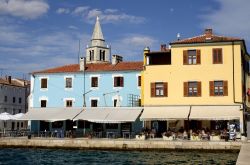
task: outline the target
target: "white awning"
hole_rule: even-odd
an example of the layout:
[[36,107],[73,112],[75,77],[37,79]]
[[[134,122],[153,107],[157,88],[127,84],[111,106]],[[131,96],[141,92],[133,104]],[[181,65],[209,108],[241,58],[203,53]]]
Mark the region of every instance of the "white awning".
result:
[[53,121],[51,122],[55,121],[68,120],[73,120],[73,118],[79,114],[82,110],[82,108],[30,108],[29,111],[20,118],[17,120],[36,120]]
[[88,108],[73,119],[76,120],[84,120],[92,122],[101,123],[116,123],[133,122],[137,119],[140,114],[142,110],[142,108],[138,108],[122,107],[111,107],[105,108],[107,107],[99,108],[95,108],[91,107],[93,108]]
[[160,106],[158,107],[144,107],[144,110],[140,118],[140,119],[144,121],[149,120],[149,121],[156,120],[177,120],[182,119],[180,120],[187,119],[188,117],[188,115],[190,110],[190,106]]
[[240,117],[242,113],[242,111],[240,111],[240,107],[242,106],[238,105],[234,106],[235,105],[232,105],[228,106],[192,106],[191,111],[189,118],[191,120],[229,120],[240,119]]

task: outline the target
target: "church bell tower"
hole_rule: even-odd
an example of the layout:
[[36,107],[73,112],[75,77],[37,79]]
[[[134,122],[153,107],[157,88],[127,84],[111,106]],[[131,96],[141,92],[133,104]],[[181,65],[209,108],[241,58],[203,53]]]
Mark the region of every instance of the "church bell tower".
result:
[[106,45],[105,40],[103,36],[99,19],[99,17],[97,16],[95,25],[90,44],[87,46],[86,51],[86,62],[89,63],[105,63],[110,62],[110,48]]

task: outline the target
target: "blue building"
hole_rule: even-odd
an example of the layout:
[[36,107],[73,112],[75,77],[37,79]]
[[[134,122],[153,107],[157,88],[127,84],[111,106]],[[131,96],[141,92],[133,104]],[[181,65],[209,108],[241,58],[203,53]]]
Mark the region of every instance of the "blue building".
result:
[[[59,128],[65,131],[71,130],[74,128],[86,135],[91,132],[107,132],[101,134],[103,137],[108,132],[115,132],[119,136],[123,135],[123,130],[130,132],[136,132],[140,130],[142,126],[142,122],[138,121],[138,117],[141,112],[140,103],[141,83],[140,76],[143,66],[143,62],[123,62],[121,56],[110,54],[110,49],[105,43],[98,16],[96,22],[90,44],[86,47],[86,57],[81,57],[78,64],[74,64],[33,72],[31,76],[31,94],[29,98],[30,102],[29,107],[29,111],[24,118],[31,121],[31,130],[37,132],[47,130],[53,131]],[[72,120],[76,120],[74,123]]]

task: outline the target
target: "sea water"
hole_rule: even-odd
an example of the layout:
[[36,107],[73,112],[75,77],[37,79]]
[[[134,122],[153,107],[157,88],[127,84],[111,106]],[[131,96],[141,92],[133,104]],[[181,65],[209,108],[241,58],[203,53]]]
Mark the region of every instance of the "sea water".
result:
[[0,148],[0,164],[21,164],[25,165],[30,164],[61,164],[59,165],[66,164],[94,164],[98,165],[109,164],[122,164],[126,165],[135,164],[156,164],[163,165],[161,164],[186,165],[192,165],[196,164],[203,165],[216,165],[214,164],[223,165],[232,165],[236,164],[238,153],[236,152],[222,152],[224,151],[217,152],[185,151],[172,151],[174,150],[166,151],[121,151],[87,150],[74,150],[52,149],[39,149],[17,148]]

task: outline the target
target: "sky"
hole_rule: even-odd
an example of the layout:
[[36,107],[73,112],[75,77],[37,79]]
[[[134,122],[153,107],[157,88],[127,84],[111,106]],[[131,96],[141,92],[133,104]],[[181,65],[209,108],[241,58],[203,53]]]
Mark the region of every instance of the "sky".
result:
[[181,38],[186,38],[198,35],[203,34],[205,28],[212,28],[215,34],[234,37],[239,37],[245,39],[248,51],[250,47],[250,0],[211,0],[207,1],[195,0],[148,0],[144,1],[140,0],[83,0],[0,0],[0,72],[1,76],[10,75],[14,77],[29,78],[28,74],[34,71],[65,65],[78,63],[79,49],[81,56],[85,56],[85,49],[91,38],[96,18],[99,15],[103,34],[107,44],[112,46],[112,54],[122,55],[124,60],[129,61],[142,61],[143,54],[143,49],[148,45],[153,52],[159,50],[161,44],[169,44],[169,42],[176,40],[177,33],[180,33]]

